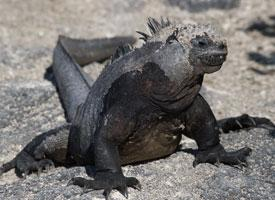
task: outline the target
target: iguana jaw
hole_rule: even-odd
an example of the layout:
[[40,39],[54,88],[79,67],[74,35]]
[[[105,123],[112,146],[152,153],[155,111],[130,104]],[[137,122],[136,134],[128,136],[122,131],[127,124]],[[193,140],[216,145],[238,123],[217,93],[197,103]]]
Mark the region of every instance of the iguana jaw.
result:
[[221,52],[216,52],[201,56],[199,59],[201,60],[203,71],[205,73],[212,73],[218,71],[221,67],[224,62],[225,62],[227,54],[227,51],[219,51]]
[[200,58],[202,62],[205,66],[214,67],[214,66],[218,66],[222,65],[226,58],[227,53],[217,53],[215,54],[204,56]]

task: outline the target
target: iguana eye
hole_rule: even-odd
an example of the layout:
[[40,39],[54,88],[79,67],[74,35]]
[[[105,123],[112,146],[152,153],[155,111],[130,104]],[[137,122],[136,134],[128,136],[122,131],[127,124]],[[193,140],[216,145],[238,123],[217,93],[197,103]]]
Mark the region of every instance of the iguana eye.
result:
[[199,46],[203,47],[207,45],[207,42],[205,40],[201,40],[199,41],[198,42]]
[[205,38],[196,38],[191,40],[192,45],[203,48],[207,46],[209,43],[207,39]]

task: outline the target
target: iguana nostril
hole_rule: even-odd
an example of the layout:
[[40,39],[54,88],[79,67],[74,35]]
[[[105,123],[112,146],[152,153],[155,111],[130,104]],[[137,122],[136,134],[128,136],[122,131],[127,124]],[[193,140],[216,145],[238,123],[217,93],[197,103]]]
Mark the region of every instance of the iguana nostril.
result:
[[222,42],[218,44],[218,48],[222,50],[226,49],[227,47],[225,43]]

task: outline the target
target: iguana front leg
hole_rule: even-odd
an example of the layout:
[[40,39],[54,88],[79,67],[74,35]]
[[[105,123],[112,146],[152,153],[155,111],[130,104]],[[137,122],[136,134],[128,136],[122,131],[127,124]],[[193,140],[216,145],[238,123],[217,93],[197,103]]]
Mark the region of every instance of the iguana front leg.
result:
[[223,147],[220,143],[219,137],[220,131],[216,119],[209,106],[202,96],[198,95],[191,106],[184,112],[182,116],[185,123],[185,127],[184,134],[189,137],[195,140],[198,146],[198,152],[192,166],[196,166],[200,163],[211,163],[213,164],[218,163],[222,163],[230,165],[246,165],[246,157],[250,154],[251,150],[250,148],[246,147],[236,151],[230,152],[225,151]]
[[104,116],[101,121],[101,124],[95,134],[95,144],[93,148],[94,154],[95,164],[96,172],[94,180],[88,180],[80,177],[76,177],[71,180],[68,185],[77,185],[86,189],[92,189],[96,190],[103,189],[104,191],[104,195],[107,200],[111,190],[116,189],[122,194],[126,197],[128,196],[127,187],[131,187],[136,189],[140,189],[140,183],[136,178],[132,177],[125,177],[122,172],[118,148],[119,144],[126,140],[132,130],[134,126],[133,111],[133,106],[131,107],[131,103],[126,103],[126,102],[119,105],[114,105]]

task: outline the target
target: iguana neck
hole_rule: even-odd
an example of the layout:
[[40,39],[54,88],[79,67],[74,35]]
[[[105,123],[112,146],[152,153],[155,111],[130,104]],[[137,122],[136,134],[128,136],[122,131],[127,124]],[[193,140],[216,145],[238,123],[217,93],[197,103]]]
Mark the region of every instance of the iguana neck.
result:
[[199,92],[202,84],[203,79],[203,75],[198,75],[191,77],[188,81],[184,81],[178,86],[173,85],[173,83],[169,83],[171,84],[170,92],[166,93],[167,94],[162,93],[162,94],[153,93],[152,96],[152,102],[157,105],[163,110],[166,112],[171,113],[176,113],[180,112],[189,106],[193,101]]

